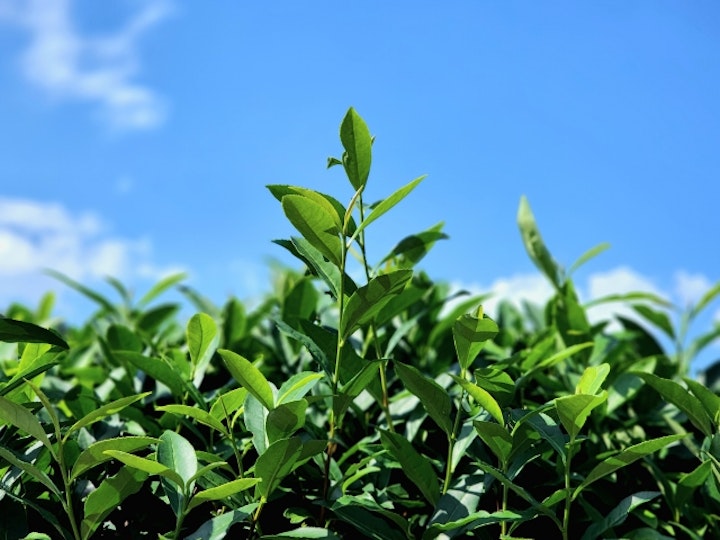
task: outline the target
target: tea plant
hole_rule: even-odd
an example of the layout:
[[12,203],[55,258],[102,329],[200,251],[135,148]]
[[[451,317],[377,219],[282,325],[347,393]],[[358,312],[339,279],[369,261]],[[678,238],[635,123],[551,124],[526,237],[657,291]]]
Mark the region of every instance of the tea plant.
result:
[[[50,331],[52,296],[45,297],[36,311],[14,304],[0,324],[0,522],[0,530],[6,538],[239,538],[564,538],[720,538],[720,400],[707,373],[706,385],[688,377],[692,358],[720,335],[718,326],[688,344],[687,328],[720,293],[720,283],[681,315],[676,329],[663,299],[644,293],[610,296],[598,302],[627,301],[643,321],[669,337],[675,349],[668,354],[645,325],[619,316],[620,330],[590,322],[572,281],[573,271],[606,248],[592,248],[566,273],[545,246],[527,199],[521,199],[517,222],[528,254],[556,291],[546,306],[500,304],[495,321],[483,313],[484,296],[451,295],[447,285],[434,282],[416,266],[444,234],[441,223],[404,238],[380,261],[368,261],[369,242],[384,216],[422,184],[420,176],[369,205],[373,139],[363,119],[351,108],[340,125],[341,156],[327,162],[345,175],[345,195],[336,197],[303,186],[268,185],[296,234],[276,243],[302,262],[302,270],[278,269],[272,295],[251,313],[235,297],[218,307],[173,275],[161,281],[136,302],[120,281],[108,280],[122,300],[118,303],[54,271],[53,276],[97,304],[98,310],[84,326]],[[200,311],[185,324],[178,323],[179,303],[152,304],[174,286]]]

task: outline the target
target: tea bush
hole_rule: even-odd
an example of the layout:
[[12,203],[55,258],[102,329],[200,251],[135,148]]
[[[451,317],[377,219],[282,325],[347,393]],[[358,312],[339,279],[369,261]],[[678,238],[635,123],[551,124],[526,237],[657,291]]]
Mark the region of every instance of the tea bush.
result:
[[[366,231],[424,181],[418,177],[372,205],[362,197],[370,174],[373,139],[361,117],[350,108],[339,127],[343,153],[327,165],[342,167],[349,182],[349,202],[298,185],[267,186],[297,234],[275,242],[302,262],[303,271],[278,271],[272,294],[252,311],[235,297],[219,307],[182,283],[184,275],[168,276],[136,301],[120,281],[108,279],[120,298],[116,302],[57,272],[54,277],[97,304],[97,312],[82,327],[67,327],[52,317],[52,295],[46,296],[37,309],[12,304],[0,322],[0,529],[4,538],[191,538],[373,538],[378,539],[493,538],[633,539],[720,538],[720,400],[717,380],[696,381],[688,376],[692,359],[720,335],[720,326],[689,342],[686,329],[720,292],[720,283],[683,314],[679,328],[672,325],[666,300],[646,293],[615,295],[595,302],[628,302],[646,325],[620,316],[617,331],[605,321],[592,325],[572,281],[546,248],[527,200],[521,199],[517,222],[528,254],[553,286],[554,295],[544,307],[501,303],[495,321],[483,314],[483,298],[453,293],[415,268],[437,241],[445,239],[441,223],[403,239],[380,261],[367,260]],[[177,286],[198,311],[185,325],[178,321],[178,303],[156,303],[165,291]],[[666,334],[676,349],[667,353],[650,329]],[[573,269],[605,249],[601,245],[582,256]]]

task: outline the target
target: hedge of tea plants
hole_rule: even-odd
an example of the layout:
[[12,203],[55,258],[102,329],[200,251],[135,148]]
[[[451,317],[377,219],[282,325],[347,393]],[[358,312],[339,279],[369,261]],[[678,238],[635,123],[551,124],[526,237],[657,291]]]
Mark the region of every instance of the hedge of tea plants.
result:
[[[302,186],[268,185],[296,235],[275,243],[298,259],[301,270],[278,270],[270,295],[252,309],[235,297],[218,306],[182,283],[184,275],[169,276],[137,300],[119,280],[108,279],[117,294],[113,299],[53,271],[58,281],[97,304],[97,310],[83,326],[68,326],[53,315],[51,294],[36,307],[10,305],[0,320],[0,538],[87,540],[105,538],[231,539],[368,538],[387,540],[451,538],[624,539],[720,538],[720,363],[710,367],[702,381],[689,377],[692,360],[720,336],[720,325],[689,341],[687,332],[701,311],[720,295],[720,283],[679,316],[665,299],[641,292],[595,300],[630,304],[636,317],[591,323],[571,279],[546,249],[528,202],[521,199],[517,220],[526,251],[555,290],[546,306],[500,304],[494,320],[482,312],[483,297],[451,292],[447,285],[432,280],[416,266],[437,241],[446,239],[441,224],[402,239],[381,261],[367,260],[366,231],[421,183],[422,176],[370,204],[363,196],[370,172],[373,139],[363,119],[351,108],[340,124],[341,156],[327,162],[343,169],[349,183],[344,201]],[[180,319],[181,303],[162,301],[169,289],[179,289],[196,312],[187,322]],[[604,246],[587,251],[572,268],[587,262]]]

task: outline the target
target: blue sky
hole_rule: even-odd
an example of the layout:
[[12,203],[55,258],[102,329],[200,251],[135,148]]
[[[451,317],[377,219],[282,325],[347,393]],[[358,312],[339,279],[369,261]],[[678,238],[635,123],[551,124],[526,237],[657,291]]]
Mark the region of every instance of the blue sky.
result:
[[[190,273],[188,283],[219,303],[231,294],[250,299],[269,287],[268,258],[294,263],[270,240],[295,234],[265,184],[290,183],[324,191],[347,203],[353,194],[339,169],[325,170],[326,157],[341,154],[337,128],[348,106],[355,106],[376,137],[367,201],[380,199],[422,173],[429,177],[395,210],[367,232],[372,257],[380,258],[401,238],[443,221],[450,240],[439,242],[420,266],[434,278],[478,291],[544,300],[549,290],[523,251],[515,220],[520,195],[527,194],[550,250],[566,267],[591,246],[608,241],[612,247],[575,274],[583,298],[641,288],[659,293],[684,306],[720,280],[718,177],[720,170],[720,5],[714,2],[487,2],[483,1],[311,2],[186,2],[166,0],[0,0],[0,290],[0,303],[36,301],[44,289],[58,286],[37,272],[38,267],[54,267],[103,290],[102,276],[116,275],[141,293],[159,276],[178,268]],[[62,290],[57,311],[71,317],[89,308],[75,293]],[[720,319],[720,306],[716,302],[698,323],[701,331]],[[704,363],[720,356],[718,346],[704,355]]]

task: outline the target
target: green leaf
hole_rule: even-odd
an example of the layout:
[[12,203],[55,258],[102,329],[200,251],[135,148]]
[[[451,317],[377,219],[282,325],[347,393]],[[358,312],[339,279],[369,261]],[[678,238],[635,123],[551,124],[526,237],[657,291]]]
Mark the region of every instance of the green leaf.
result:
[[593,409],[605,402],[608,393],[604,391],[598,395],[576,394],[555,399],[555,404],[559,419],[571,438],[574,440],[584,425],[589,415]]
[[394,259],[399,268],[410,268],[416,265],[429,251],[437,240],[450,238],[445,233],[441,232],[444,223],[440,222],[427,230],[404,238],[393,248],[393,250],[380,261],[379,266],[381,266],[386,262]]
[[126,326],[115,324],[108,326],[106,334],[106,339],[109,346],[112,351],[132,351],[138,353],[142,352],[144,346],[142,340],[138,334]]
[[188,511],[204,502],[214,500],[222,500],[254,486],[261,481],[257,478],[240,478],[199,492],[194,495],[188,507]]
[[536,223],[535,218],[526,197],[522,195],[519,207],[517,219],[523,242],[527,252],[531,259],[536,265],[548,278],[558,291],[562,284],[562,274],[560,266],[555,262],[543,241]]
[[350,240],[351,241],[358,237],[360,232],[367,228],[373,222],[383,215],[396,205],[410,193],[420,182],[426,178],[426,174],[413,180],[406,185],[395,191],[395,192],[375,206],[371,212],[360,224],[355,231]]
[[283,439],[276,441],[269,446],[262,455],[259,456],[255,464],[255,475],[263,481],[258,486],[259,493],[262,497],[267,499],[280,483],[285,476],[290,473],[295,463],[301,455],[302,447],[302,443],[299,437],[293,437],[288,439]]
[[674,327],[667,314],[668,313],[653,309],[646,305],[641,304],[630,306],[645,319],[664,332],[669,338],[674,340],[676,337]]
[[170,480],[180,487],[184,484],[183,479],[179,474],[168,467],[156,461],[140,457],[133,454],[122,451],[109,449],[104,451],[105,454],[129,466],[145,472],[152,475],[158,475]]
[[419,398],[421,403],[429,415],[442,430],[449,436],[452,434],[453,428],[451,417],[452,405],[450,397],[446,391],[435,381],[426,377],[415,368],[399,362],[394,362],[394,367],[397,374],[407,389]]
[[131,453],[144,448],[152,444],[159,442],[159,439],[150,437],[138,436],[122,436],[124,437],[111,438],[98,441],[92,444],[83,451],[75,462],[70,475],[70,481],[74,480],[88,470],[100,464],[110,460],[111,456],[105,454],[105,450],[116,450]]
[[63,439],[67,440],[70,434],[97,421],[105,417],[116,413],[122,410],[128,406],[148,396],[152,392],[144,392],[146,393],[126,397],[113,401],[102,406],[80,419],[67,430]]
[[112,314],[119,315],[117,308],[108,300],[103,296],[73,280],[67,276],[57,271],[46,268],[45,273],[64,283],[66,285],[74,289],[101,306],[107,313]]
[[191,443],[181,435],[172,431],[166,430],[160,437],[160,442],[157,448],[157,461],[176,473],[183,481],[179,484],[164,476],[161,481],[162,485],[171,507],[176,516],[180,516],[185,512],[186,502],[193,490],[195,484],[194,479],[198,469],[198,463],[195,451]]
[[369,322],[390,300],[393,296],[399,294],[412,278],[413,274],[412,270],[404,269],[376,276],[370,280],[368,284],[356,290],[347,301],[343,312],[339,330],[342,340],[346,340],[349,335],[358,327]]
[[491,422],[481,421],[475,421],[473,424],[481,439],[492,451],[499,460],[501,464],[507,464],[512,448],[512,436],[503,425]]
[[468,369],[484,346],[486,341],[493,339],[499,332],[497,324],[491,319],[483,317],[482,306],[480,306],[474,315],[469,314],[465,314],[458,317],[453,325],[452,331],[455,347],[458,357],[459,363],[462,369]]
[[167,363],[161,359],[148,357],[138,353],[130,351],[116,351],[112,354],[121,362],[130,364],[144,372],[154,379],[160,382],[169,388],[173,396],[180,397],[189,389],[182,377]]
[[147,476],[146,472],[126,466],[124,466],[114,475],[103,480],[97,488],[89,494],[84,503],[84,518],[81,524],[81,536],[83,540],[87,540],[108,515],[117,508],[128,496],[138,492],[142,486]]
[[24,368],[22,368],[5,383],[0,383],[0,396],[4,396],[9,394],[35,377],[47,371],[51,368],[59,363],[59,354],[50,352],[36,359]]
[[712,287],[707,291],[704,294],[694,307],[693,306],[689,313],[690,320],[694,319],[701,311],[717,297],[720,295],[720,281]]
[[272,540],[295,539],[300,539],[309,540],[314,539],[341,540],[338,536],[332,532],[324,528],[303,526],[297,529],[276,534],[263,535],[260,540]]
[[49,439],[38,419],[26,408],[3,397],[0,397],[0,420],[1,420],[29,434],[39,441],[50,450],[51,454],[55,454]]
[[383,445],[400,464],[407,477],[419,488],[423,495],[431,505],[435,506],[440,496],[440,489],[437,474],[431,465],[428,459],[417,452],[410,442],[401,435],[383,430],[379,430],[381,440]]
[[310,372],[302,372],[294,375],[284,382],[278,391],[277,404],[281,404],[285,402],[295,401],[304,397],[317,383],[323,377],[322,373]]
[[706,411],[716,426],[716,427],[720,425],[720,397],[714,393],[705,386],[695,380],[688,378],[683,378],[688,387],[703,405]]
[[677,510],[680,510],[690,498],[692,494],[696,492],[706,481],[712,471],[712,461],[705,461],[690,473],[682,475],[676,485],[676,490],[674,500],[674,505]]
[[199,387],[205,372],[218,345],[219,341],[219,336],[215,322],[210,316],[204,313],[197,313],[189,320],[186,331],[188,348],[193,366],[193,383]]
[[482,368],[474,371],[475,380],[475,384],[489,392],[496,400],[501,407],[506,407],[511,403],[515,389],[515,384],[511,377],[505,372],[496,368]]
[[652,500],[661,494],[659,491],[640,491],[623,499],[609,514],[600,521],[597,521],[590,525],[583,535],[581,540],[594,540],[598,538],[610,529],[623,523],[631,512],[641,505]]
[[284,185],[275,184],[266,186],[277,200],[281,202],[286,195],[300,195],[312,200],[318,204],[324,207],[325,212],[333,217],[338,231],[342,230],[343,226],[343,220],[346,210],[340,202],[332,196],[306,188],[298,186]]
[[204,523],[192,534],[186,537],[185,540],[223,540],[226,536],[231,526],[236,523],[244,521],[251,516],[260,503],[253,503],[237,509],[229,511],[212,518]]
[[585,370],[581,378],[576,387],[576,394],[588,394],[593,395],[597,394],[610,371],[610,366],[606,362],[597,366],[588,366]]
[[142,313],[136,324],[138,329],[148,334],[153,334],[157,332],[163,324],[171,320],[174,315],[180,310],[180,304],[162,304]]
[[663,398],[677,406],[702,433],[707,436],[711,436],[713,431],[708,414],[699,399],[694,396],[679,384],[673,381],[661,378],[651,373],[632,372],[661,394]]
[[55,485],[47,474],[31,463],[25,461],[17,457],[14,453],[2,446],[0,446],[0,457],[30,475],[47,488],[60,500],[64,499],[58,487]]
[[187,278],[187,274],[183,272],[167,275],[154,285],[151,288],[138,302],[136,308],[141,309],[148,304],[162,293]]
[[304,398],[279,405],[268,413],[266,420],[266,430],[269,442],[272,443],[280,439],[288,438],[305,424],[306,413],[308,407],[308,403]]
[[465,379],[452,374],[450,374],[455,381],[462,386],[463,389],[481,406],[492,415],[495,420],[501,425],[504,425],[504,420],[502,411],[496,400],[488,392],[482,388]]
[[224,339],[224,347],[229,349],[234,347],[246,334],[248,321],[245,308],[242,302],[233,297],[228,300],[223,309],[222,314],[223,325],[222,326],[222,332]]
[[576,488],[573,495],[574,500],[581,491],[594,482],[634,462],[663,448],[668,445],[681,439],[687,436],[687,434],[676,434],[657,438],[642,442],[628,447],[619,453],[606,459],[593,468],[582,483]]
[[342,254],[342,242],[339,236],[340,232],[332,215],[328,213],[325,207],[312,200],[300,195],[286,195],[282,200],[283,210],[289,220],[308,242],[339,268],[341,264]]
[[13,319],[0,317],[0,341],[10,343],[43,343],[57,346],[65,350],[69,349],[69,345],[58,335],[52,331],[30,323]]
[[570,275],[581,266],[601,253],[605,251],[610,248],[610,243],[602,243],[588,250],[580,256],[576,262],[572,265],[568,271],[568,275]]
[[219,348],[218,352],[223,359],[227,368],[235,380],[245,388],[269,410],[272,410],[274,406],[274,398],[272,389],[264,375],[248,360],[235,352]]
[[483,475],[469,474],[459,477],[440,498],[435,507],[435,511],[422,538],[426,540],[437,538],[440,526],[449,526],[453,532],[446,537],[451,538],[462,534],[468,530],[463,527],[462,519],[476,512],[481,493],[485,491]]
[[252,434],[252,441],[258,454],[263,454],[269,445],[266,428],[266,419],[269,413],[267,408],[263,406],[261,402],[250,393],[248,393],[245,401],[243,415],[246,429]]
[[194,419],[201,423],[218,431],[227,437],[230,436],[225,427],[219,420],[211,414],[201,409],[185,405],[177,404],[172,404],[168,405],[155,407],[157,410],[177,415],[183,417],[189,417]]
[[343,155],[342,162],[347,175],[354,189],[359,190],[365,186],[370,172],[372,153],[372,140],[367,125],[352,106],[347,112],[340,126],[340,138],[345,151]]
[[249,392],[244,388],[240,387],[218,396],[211,406],[210,413],[217,420],[226,420],[226,415],[231,419],[233,414],[242,406]]
[[343,521],[349,523],[363,533],[363,538],[370,538],[376,540],[406,540],[413,537],[409,534],[409,527],[407,521],[397,513],[387,510],[371,499],[347,496],[340,496],[333,504],[331,508],[334,514]]

